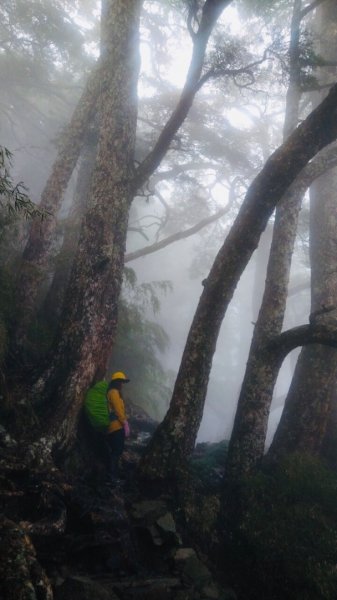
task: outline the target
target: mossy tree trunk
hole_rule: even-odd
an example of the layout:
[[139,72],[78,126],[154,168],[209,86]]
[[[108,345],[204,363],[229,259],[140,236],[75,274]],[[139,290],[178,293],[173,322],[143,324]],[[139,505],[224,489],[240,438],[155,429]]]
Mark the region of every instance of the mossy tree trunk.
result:
[[106,0],[103,6],[101,35],[102,39],[101,76],[99,102],[99,137],[96,161],[92,176],[90,204],[83,221],[77,250],[66,295],[55,345],[45,370],[36,383],[33,391],[41,398],[47,398],[53,410],[51,422],[46,425],[48,433],[66,443],[74,436],[76,423],[83,396],[83,391],[89,387],[97,369],[104,366],[112,343],[117,321],[117,302],[121,287],[129,209],[133,196],[132,180],[137,116],[137,86],[140,62],[139,53],[139,22],[141,0]]
[[333,141],[337,134],[337,86],[333,86],[328,97],[289,137],[280,148],[273,153],[260,173],[252,183],[233,226],[217,256],[205,284],[192,324],[185,347],[169,409],[163,421],[157,430],[144,456],[140,469],[142,476],[153,478],[164,478],[179,471],[180,465],[184,464],[193,450],[202,415],[212,361],[221,324],[240,277],[259,241],[261,235],[276,205],[290,185],[312,157],[322,148]]

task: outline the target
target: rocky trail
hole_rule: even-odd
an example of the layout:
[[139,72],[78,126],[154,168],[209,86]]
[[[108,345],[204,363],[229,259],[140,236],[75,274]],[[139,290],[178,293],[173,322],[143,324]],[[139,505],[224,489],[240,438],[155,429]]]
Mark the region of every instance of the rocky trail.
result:
[[134,471],[152,425],[134,417],[132,421],[133,435],[127,446],[123,459],[122,474],[125,479],[116,487],[107,484],[100,476],[96,478],[88,474],[71,478],[49,461],[39,459],[39,453],[24,449],[2,429],[0,433],[1,460],[0,465],[1,538],[0,545],[0,579],[2,586],[2,600],[92,600],[233,600],[237,597],[231,589],[223,589],[216,581],[205,556],[193,545],[184,525],[176,500],[172,494],[152,489],[140,489],[134,478]]

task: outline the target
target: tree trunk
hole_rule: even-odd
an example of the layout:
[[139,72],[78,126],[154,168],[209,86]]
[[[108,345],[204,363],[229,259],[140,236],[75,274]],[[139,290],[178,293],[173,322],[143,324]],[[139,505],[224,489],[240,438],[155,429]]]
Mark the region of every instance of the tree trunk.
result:
[[78,248],[74,261],[55,347],[45,370],[32,391],[49,400],[53,408],[52,422],[47,424],[47,433],[59,439],[65,444],[73,437],[84,390],[89,387],[98,367],[105,367],[106,358],[110,351],[117,320],[117,305],[122,279],[128,216],[133,192],[131,184],[132,180],[137,114],[137,86],[139,70],[139,17],[141,0],[106,0],[102,21],[102,73],[99,103],[99,138],[97,156],[92,178],[90,206],[83,221]]
[[334,387],[332,394],[331,411],[329,417],[325,434],[320,453],[324,460],[328,463],[330,467],[336,470],[337,468],[337,400],[336,387]]
[[[281,332],[283,323],[286,305],[291,262],[297,230],[298,218],[304,191],[296,184],[288,192],[277,206],[263,299],[255,326],[245,373],[238,402],[226,463],[226,479],[231,480],[238,478],[255,466],[259,459],[263,456],[271,402],[276,379],[275,366],[269,359],[264,349],[268,342]],[[295,0],[292,16],[289,55],[290,65],[284,127],[284,140],[296,128],[299,119],[300,85],[299,44],[302,0]]]
[[[324,437],[331,410],[337,371],[337,353],[332,349],[317,346],[302,349],[288,394],[281,420],[269,452],[269,457],[274,458],[293,451],[303,451],[315,454],[319,453]],[[337,224],[334,216],[336,212],[336,198],[337,170],[334,169],[316,181],[311,190],[310,229],[311,289],[312,312],[319,311],[324,307],[331,307],[337,304],[337,275],[335,267]],[[327,61],[335,59],[337,47],[336,25],[337,21],[337,7],[334,1],[329,0],[321,6],[321,54]],[[335,75],[335,69],[329,69],[322,77],[324,84]],[[336,314],[332,312],[330,317]]]
[[186,343],[169,410],[164,420],[157,430],[144,457],[141,467],[142,474],[147,477],[162,478],[179,469],[180,463],[184,463],[193,450],[202,414],[212,360],[220,327],[226,310],[242,273],[256,247],[276,204],[309,160],[322,148],[333,141],[337,134],[337,84],[331,90],[329,96],[295,131],[278,150],[273,153],[260,173],[252,183],[233,226],[217,256],[205,284]]
[[[52,214],[43,223],[35,222],[32,226],[28,242],[24,251],[17,289],[17,317],[12,337],[13,341],[9,355],[17,355],[26,345],[29,326],[38,308],[38,297],[42,283],[45,278],[57,222],[56,218],[64,193],[77,162],[87,128],[97,109],[97,98],[102,96],[102,88],[106,83],[104,72],[100,65],[89,78],[86,88],[76,108],[71,121],[63,137],[62,145],[42,196],[41,206]],[[207,44],[215,24],[222,11],[233,0],[206,0],[203,5],[197,31],[193,33],[193,53],[187,79],[179,103],[164,127],[154,147],[138,168],[133,181],[133,194],[145,183],[158,166],[166,153],[174,136],[186,117],[196,94],[201,85],[201,76]]]
[[[51,406],[58,397],[58,408],[47,428],[47,433],[57,432],[56,436],[65,448],[76,433],[76,422],[85,390],[89,387],[97,371],[104,372],[107,359],[110,353],[117,322],[117,306],[121,285],[129,208],[138,187],[152,174],[167,150],[177,130],[184,120],[195,95],[200,87],[201,76],[208,39],[219,16],[231,0],[206,0],[203,5],[197,31],[193,33],[193,52],[187,79],[179,102],[149,155],[136,171],[133,167],[134,140],[136,127],[136,90],[138,71],[137,37],[140,1],[130,0],[126,2],[107,0],[107,14],[103,19],[103,53],[101,71],[102,75],[100,99],[100,129],[98,150],[92,185],[92,197],[89,210],[84,220],[54,351],[32,391]],[[107,41],[107,31],[110,37]]]
[[[303,349],[298,360],[294,375],[287,397],[281,420],[269,452],[269,457],[275,457],[294,451],[304,451],[316,454],[320,451],[328,421],[336,378],[337,366],[337,353],[332,349],[317,346]],[[337,293],[337,275],[335,271],[335,252],[336,222],[330,217],[336,212],[336,202],[334,190],[337,182],[337,173],[336,169],[318,180],[311,191],[311,237],[312,283],[312,311],[321,310],[323,306],[330,307],[336,305]],[[332,311],[332,318],[336,313]]]
[[40,207],[51,214],[42,221],[36,220],[32,223],[27,243],[22,258],[22,262],[17,280],[16,299],[16,323],[12,338],[13,339],[12,350],[25,348],[29,325],[38,308],[38,298],[42,281],[45,279],[47,269],[51,259],[50,252],[54,240],[57,223],[57,214],[63,200],[63,196],[79,157],[88,128],[97,110],[97,100],[100,88],[101,74],[100,68],[98,66],[89,77],[86,86],[74,112],[71,121],[62,137],[59,151],[51,173],[42,194]]
[[43,322],[46,322],[52,331],[61,315],[64,296],[69,280],[72,265],[78,243],[82,219],[88,207],[88,203],[90,196],[90,185],[97,149],[97,140],[94,135],[90,135],[90,138],[85,145],[81,155],[73,203],[69,215],[66,220],[62,244],[61,248],[56,259],[56,263],[51,284],[48,290],[39,314]]

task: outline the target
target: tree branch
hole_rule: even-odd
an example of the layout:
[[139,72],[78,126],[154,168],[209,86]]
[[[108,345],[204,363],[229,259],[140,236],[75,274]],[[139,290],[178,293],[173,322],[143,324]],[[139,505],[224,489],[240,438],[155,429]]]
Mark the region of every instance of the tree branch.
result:
[[316,8],[326,1],[327,0],[314,0],[312,3],[307,6],[303,8],[300,14],[300,18],[301,20],[308,14]]
[[200,80],[198,84],[198,90],[210,79],[220,77],[225,75],[233,77],[234,81],[237,76],[244,74],[248,75],[254,84],[255,79],[251,69],[263,63],[267,58],[268,53],[268,49],[266,49],[261,59],[255,61],[245,66],[236,69],[222,68],[220,67],[216,68],[212,68],[207,72],[203,76]]
[[222,216],[229,210],[229,205],[222,209],[213,215],[204,219],[198,223],[187,230],[175,233],[160,241],[151,245],[125,255],[125,263],[129,262],[143,256],[156,252],[161,249],[173,243],[182,239],[185,239],[193,235],[199,231],[203,228],[219,219]]
[[287,354],[297,347],[312,344],[321,344],[337,348],[337,323],[332,324],[316,323],[311,323],[293,328],[282,333],[267,344],[265,350],[268,354],[273,353],[276,361],[281,363]]
[[232,0],[206,0],[203,9],[199,27],[193,38],[193,52],[185,84],[181,94],[180,99],[175,109],[163,129],[153,149],[143,161],[136,170],[133,184],[135,191],[140,188],[158,167],[169,148],[169,146],[178,130],[184,121],[192,105],[195,96],[200,87],[198,86],[202,70],[208,41],[217,20],[224,8],[230,4]]
[[156,173],[151,180],[151,184],[156,185],[159,181],[171,179],[174,179],[183,173],[190,171],[194,171],[205,170],[210,169],[215,170],[219,168],[219,164],[215,164],[214,162],[202,162],[192,161],[188,163],[178,164],[167,170]]

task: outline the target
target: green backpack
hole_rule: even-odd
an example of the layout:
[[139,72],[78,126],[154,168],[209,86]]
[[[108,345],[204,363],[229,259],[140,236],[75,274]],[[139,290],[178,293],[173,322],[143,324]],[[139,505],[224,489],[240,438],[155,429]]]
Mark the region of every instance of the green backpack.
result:
[[85,397],[84,404],[84,409],[86,416],[93,428],[99,431],[105,431],[107,430],[112,419],[112,416],[108,409],[107,394],[108,383],[104,380],[96,383],[93,387],[89,389]]

